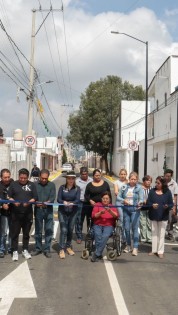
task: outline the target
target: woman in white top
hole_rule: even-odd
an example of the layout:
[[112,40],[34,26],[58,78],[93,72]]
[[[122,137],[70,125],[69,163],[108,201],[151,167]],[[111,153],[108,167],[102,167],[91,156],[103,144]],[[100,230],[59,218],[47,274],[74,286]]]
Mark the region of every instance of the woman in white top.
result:
[[[117,198],[119,191],[124,184],[125,186],[128,182],[127,177],[127,173],[126,169],[122,168],[123,169],[120,169],[119,175],[119,179],[114,182],[114,191]],[[121,207],[116,208],[118,209],[119,216],[120,222],[121,225],[123,230],[121,231],[123,231],[122,236],[122,242],[125,243],[125,233],[123,223],[123,208]],[[119,206],[120,204],[121,203],[116,200],[116,206]]]
[[126,169],[122,168],[119,173],[119,179],[114,182],[114,191],[116,196],[118,195],[119,191],[122,186],[123,185],[128,183],[127,177],[127,173]]

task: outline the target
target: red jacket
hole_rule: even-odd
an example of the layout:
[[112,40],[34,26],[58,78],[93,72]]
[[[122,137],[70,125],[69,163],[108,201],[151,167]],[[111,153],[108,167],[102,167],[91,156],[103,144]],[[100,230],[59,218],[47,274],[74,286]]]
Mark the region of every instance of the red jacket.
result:
[[[98,202],[99,203],[96,203],[93,209],[92,214],[92,218],[95,225],[106,226],[113,226],[114,228],[116,220],[119,216],[118,211],[117,209],[113,207],[111,208],[113,212],[117,214],[117,218],[114,218],[105,208],[102,203]],[[95,219],[95,214],[103,210],[104,210],[105,210],[105,213],[100,215],[100,217],[96,218]],[[113,206],[110,204],[109,204],[109,206]]]

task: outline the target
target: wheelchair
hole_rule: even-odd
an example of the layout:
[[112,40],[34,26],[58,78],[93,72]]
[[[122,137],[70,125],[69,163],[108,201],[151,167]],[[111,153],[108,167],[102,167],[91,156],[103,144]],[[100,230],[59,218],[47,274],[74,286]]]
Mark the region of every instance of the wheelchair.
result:
[[107,258],[109,261],[113,261],[117,259],[118,256],[121,256],[122,250],[122,226],[119,219],[116,222],[116,224],[112,235],[111,236],[112,239],[110,243],[110,238],[106,246],[107,254]]
[[[107,254],[107,258],[109,261],[113,261],[117,259],[117,257],[121,255],[122,251],[122,228],[119,218],[117,221],[116,219],[116,224],[113,232],[109,239],[107,244],[106,245]],[[85,247],[83,251],[82,250],[82,254],[81,258],[85,260],[87,260],[92,253],[93,252],[95,251],[94,236],[94,232],[92,229],[92,224],[90,219],[90,224],[88,228],[85,240]]]
[[87,233],[85,239],[85,248],[82,252],[82,254],[81,258],[85,260],[87,260],[92,253],[93,252],[95,251],[94,240],[94,231],[92,229],[92,221],[90,217],[89,227],[88,225],[87,229]]

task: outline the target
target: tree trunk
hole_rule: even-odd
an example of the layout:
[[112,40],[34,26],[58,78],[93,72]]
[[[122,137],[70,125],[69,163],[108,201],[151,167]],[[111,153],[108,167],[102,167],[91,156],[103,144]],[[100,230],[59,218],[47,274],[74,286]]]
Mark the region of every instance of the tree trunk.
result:
[[105,168],[106,174],[109,174],[109,170],[107,156],[107,152],[103,155],[103,159],[105,163]]

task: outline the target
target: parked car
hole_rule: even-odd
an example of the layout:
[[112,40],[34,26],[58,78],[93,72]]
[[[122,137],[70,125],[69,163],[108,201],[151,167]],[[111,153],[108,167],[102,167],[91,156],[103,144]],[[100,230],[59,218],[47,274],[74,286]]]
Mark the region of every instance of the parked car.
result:
[[73,169],[71,164],[70,163],[66,163],[62,165],[62,173],[65,172],[72,171]]

